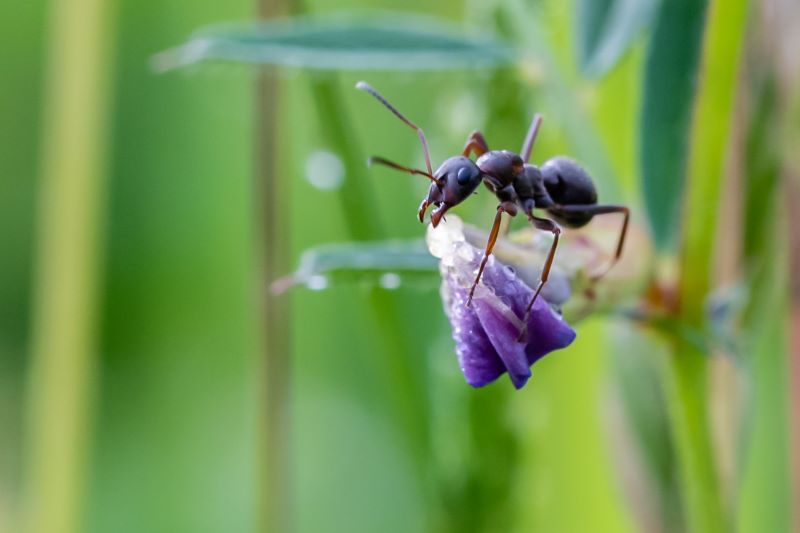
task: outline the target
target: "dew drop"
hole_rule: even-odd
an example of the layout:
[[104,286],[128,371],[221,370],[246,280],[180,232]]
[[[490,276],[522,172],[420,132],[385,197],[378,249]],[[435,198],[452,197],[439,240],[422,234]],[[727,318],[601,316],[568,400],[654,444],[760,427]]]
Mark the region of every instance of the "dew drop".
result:
[[328,278],[323,275],[313,275],[307,280],[306,285],[309,289],[316,291],[324,290],[328,287],[329,283]]
[[334,153],[324,150],[316,150],[309,155],[306,161],[305,168],[306,178],[310,184],[319,189],[324,190],[334,190],[340,188],[344,180],[344,167],[340,158]]
[[393,290],[399,288],[401,284],[401,277],[396,273],[390,272],[382,274],[379,280],[379,284],[383,289]]

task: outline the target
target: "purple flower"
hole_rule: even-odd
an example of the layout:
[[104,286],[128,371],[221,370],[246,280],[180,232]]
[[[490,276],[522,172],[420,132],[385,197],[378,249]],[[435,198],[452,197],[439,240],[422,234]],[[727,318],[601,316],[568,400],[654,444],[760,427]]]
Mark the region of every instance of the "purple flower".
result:
[[[523,387],[531,375],[530,366],[549,352],[568,346],[576,338],[576,333],[551,307],[545,298],[548,294],[543,292],[534,304],[527,326],[527,338],[517,342],[525,310],[533,294],[532,289],[517,277],[512,268],[503,265],[492,256],[488,260],[482,279],[475,292],[471,306],[466,307],[467,295],[484,252],[465,241],[463,223],[456,217],[449,214],[447,222],[434,229],[429,227],[427,240],[431,253],[440,259],[440,269],[443,279],[441,289],[445,310],[451,323],[460,367],[468,383],[476,388],[487,385],[506,372],[517,389]],[[553,273],[547,286],[552,282],[554,287],[564,286]],[[551,299],[561,297],[554,294]]]

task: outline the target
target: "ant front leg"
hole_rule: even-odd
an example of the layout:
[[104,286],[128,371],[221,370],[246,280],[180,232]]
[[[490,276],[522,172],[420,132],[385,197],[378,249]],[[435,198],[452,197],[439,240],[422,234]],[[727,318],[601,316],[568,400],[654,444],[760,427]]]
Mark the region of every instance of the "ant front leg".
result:
[[479,282],[489,257],[495,245],[499,232],[503,213],[505,212],[514,217],[517,212],[516,206],[512,203],[508,202],[502,202],[497,208],[496,214],[483,257],[480,264],[476,277],[470,289],[467,301],[467,306],[471,305],[472,299],[476,288]]
[[466,142],[462,154],[465,157],[469,157],[470,152],[474,152],[478,157],[489,151],[488,144],[481,132],[476,130],[471,133]]
[[591,281],[595,282],[607,274],[615,265],[621,257],[629,224],[630,211],[628,207],[616,205],[557,205],[547,209],[553,212],[586,214],[591,216],[605,214],[622,213],[624,217],[622,228],[618,239],[614,257],[608,267],[598,274],[590,277]]
[[553,221],[548,219],[539,218],[530,213],[528,213],[529,219],[537,229],[552,232],[554,239],[540,276],[540,280],[532,298],[526,309],[523,321],[523,325],[517,341],[522,341],[526,337],[527,331],[527,326],[532,308],[549,276],[561,232],[561,228]]

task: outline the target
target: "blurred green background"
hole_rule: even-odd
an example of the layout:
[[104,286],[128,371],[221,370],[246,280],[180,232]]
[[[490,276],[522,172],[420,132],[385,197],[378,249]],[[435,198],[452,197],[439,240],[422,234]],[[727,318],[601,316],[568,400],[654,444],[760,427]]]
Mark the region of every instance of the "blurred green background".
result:
[[[29,0],[0,7],[0,498],[0,532],[433,531],[791,531],[795,498],[792,379],[798,360],[798,200],[800,165],[799,7],[790,1],[539,0],[367,2],[363,0],[298,2],[131,0]],[[434,273],[381,285],[358,276],[274,295],[269,285],[295,268],[302,251],[326,243],[420,238],[424,233],[414,214],[427,183],[363,164],[371,153],[419,166],[422,162],[417,136],[352,85],[365,78],[426,130],[435,164],[459,151],[470,130],[482,129],[492,147],[517,149],[534,110],[546,114],[533,158],[569,153],[592,170],[602,201],[632,206],[634,226],[651,233],[658,252],[646,261],[650,288],[617,312],[602,312],[580,322],[575,344],[538,362],[529,385],[515,392],[505,377],[478,391],[467,386],[458,368]],[[519,53],[515,62],[477,69],[359,70],[357,63],[329,71],[213,60],[159,74],[152,57],[186,41],[192,31],[210,24],[281,16],[400,9],[450,22],[467,38],[492,35]],[[484,192],[457,211],[462,218],[488,230],[495,203]],[[353,28],[351,46],[359,51],[359,28]]]

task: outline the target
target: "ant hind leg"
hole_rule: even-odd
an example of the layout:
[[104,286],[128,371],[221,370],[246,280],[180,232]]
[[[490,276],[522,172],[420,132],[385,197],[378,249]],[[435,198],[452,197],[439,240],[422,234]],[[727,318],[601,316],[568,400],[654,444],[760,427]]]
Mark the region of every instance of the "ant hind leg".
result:
[[607,267],[599,273],[591,276],[591,281],[596,282],[608,273],[615,265],[621,257],[629,225],[630,210],[627,206],[615,205],[560,205],[549,208],[550,211],[558,213],[578,213],[591,215],[595,215],[619,213],[624,215],[623,223],[617,243],[613,259]]
[[522,147],[520,154],[523,160],[526,164],[529,162],[533,146],[535,140],[542,121],[542,116],[538,113],[536,113],[533,118]]
[[541,273],[539,283],[526,309],[523,320],[523,325],[518,338],[519,342],[523,341],[527,335],[527,326],[532,308],[549,276],[561,232],[561,228],[552,220],[537,217],[529,213],[528,215],[531,222],[537,229],[552,232],[554,239]]

